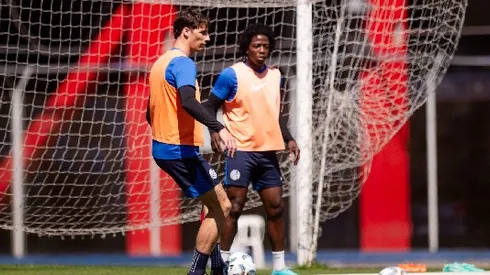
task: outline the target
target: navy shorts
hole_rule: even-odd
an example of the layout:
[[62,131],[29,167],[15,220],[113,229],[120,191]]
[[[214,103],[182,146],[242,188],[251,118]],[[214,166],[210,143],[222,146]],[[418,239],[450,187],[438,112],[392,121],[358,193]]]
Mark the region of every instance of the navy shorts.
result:
[[208,162],[199,155],[199,156],[188,158],[172,160],[155,159],[157,165],[169,175],[170,175],[183,191],[186,197],[191,198],[196,198],[206,193],[215,187],[219,182],[217,173],[208,163]]
[[226,157],[225,170],[225,181],[224,179],[225,186],[243,187],[248,188],[250,181],[254,190],[259,191],[273,187],[281,187],[282,183],[280,169],[275,151],[257,152],[251,152],[237,151],[234,157]]

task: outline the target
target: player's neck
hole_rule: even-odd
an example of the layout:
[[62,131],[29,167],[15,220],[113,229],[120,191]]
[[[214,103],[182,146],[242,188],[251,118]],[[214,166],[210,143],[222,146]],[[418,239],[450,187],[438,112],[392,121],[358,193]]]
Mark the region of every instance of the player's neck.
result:
[[175,42],[173,46],[173,48],[179,49],[181,51],[187,56],[190,56],[191,53],[189,44],[185,41],[182,41],[179,37]]
[[260,64],[262,65],[255,64],[251,62],[248,61],[250,60],[245,60],[244,63],[255,71],[260,73],[264,71],[266,67],[266,64]]

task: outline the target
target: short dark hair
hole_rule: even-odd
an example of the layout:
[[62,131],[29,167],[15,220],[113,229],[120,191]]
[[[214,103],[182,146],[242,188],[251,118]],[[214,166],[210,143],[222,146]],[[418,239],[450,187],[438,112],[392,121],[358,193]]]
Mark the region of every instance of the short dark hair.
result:
[[203,24],[209,25],[209,21],[208,17],[207,17],[196,10],[191,8],[187,8],[179,13],[173,24],[174,39],[177,39],[181,34],[183,29],[186,27],[193,29],[196,29]]
[[244,30],[240,36],[238,41],[239,47],[239,54],[242,56],[247,56],[248,48],[253,38],[258,35],[264,35],[268,37],[269,41],[269,55],[274,51],[275,47],[276,40],[275,39],[275,35],[271,28],[259,23],[251,24]]

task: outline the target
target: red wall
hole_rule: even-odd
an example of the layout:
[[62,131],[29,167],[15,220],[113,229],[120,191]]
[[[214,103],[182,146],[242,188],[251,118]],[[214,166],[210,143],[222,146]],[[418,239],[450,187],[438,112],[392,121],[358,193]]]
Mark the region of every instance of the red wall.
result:
[[[127,170],[128,224],[135,225],[150,222],[150,169],[152,160],[151,156],[150,129],[146,121],[146,109],[149,92],[146,73],[130,73],[125,86],[126,104],[126,129],[127,155],[126,162]],[[133,5],[133,9],[127,35],[127,62],[136,66],[146,66],[152,64],[163,52],[166,38],[171,29],[175,12],[172,6],[139,2]],[[160,177],[160,215],[162,219],[180,215],[178,208],[180,193],[174,182],[161,170]],[[177,224],[160,228],[160,250],[162,255],[176,255],[181,253],[181,225]],[[127,232],[127,252],[131,255],[150,255],[150,245],[152,241],[150,237],[150,229]]]
[[409,135],[409,128],[408,123],[402,126],[400,121],[381,120],[380,117],[403,117],[408,105],[407,84],[408,78],[407,65],[403,58],[393,59],[386,58],[387,55],[403,57],[407,52],[406,37],[405,32],[406,28],[407,10],[405,0],[370,0],[371,5],[375,8],[370,11],[370,19],[366,25],[366,30],[371,45],[378,60],[374,67],[366,70],[362,75],[362,107],[368,121],[378,121],[366,125],[369,138],[372,144],[384,137],[388,138],[393,129],[401,127],[401,129],[373,159],[370,173],[365,184],[360,197],[360,228],[361,250],[366,251],[378,251],[382,250],[399,251],[409,250],[411,237],[410,199],[409,176],[409,157],[407,148]]

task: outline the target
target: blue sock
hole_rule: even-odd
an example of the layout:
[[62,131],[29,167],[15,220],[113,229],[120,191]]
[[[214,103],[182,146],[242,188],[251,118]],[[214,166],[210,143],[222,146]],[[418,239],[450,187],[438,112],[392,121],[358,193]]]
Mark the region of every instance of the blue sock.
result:
[[217,243],[211,254],[211,269],[215,271],[221,271],[223,267],[223,262],[221,256],[220,247],[219,243]]
[[188,274],[191,275],[204,275],[205,273],[207,263],[209,256],[200,252],[195,249],[194,252],[191,266],[190,270]]

